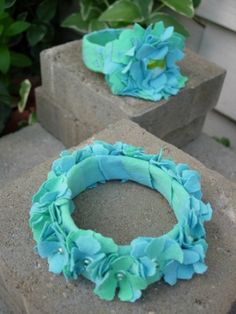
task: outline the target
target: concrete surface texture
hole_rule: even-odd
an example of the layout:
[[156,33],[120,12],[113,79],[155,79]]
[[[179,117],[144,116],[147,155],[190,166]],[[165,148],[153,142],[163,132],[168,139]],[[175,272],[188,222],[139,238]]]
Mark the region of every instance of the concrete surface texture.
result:
[[6,186],[9,181],[14,179],[26,171],[31,169],[31,168],[53,156],[64,148],[63,144],[56,139],[38,124],[27,127],[17,132],[5,136],[0,139],[0,189]]
[[182,147],[183,151],[193,156],[204,164],[205,166],[222,174],[227,178],[231,180],[236,182],[236,155],[234,151],[226,147],[219,143],[215,140],[207,135],[203,133],[196,139],[192,142]]
[[[0,236],[0,293],[5,293],[5,299],[9,306],[17,313],[87,313],[136,313],[142,314],[167,313],[210,313],[223,314],[233,309],[236,293],[236,271],[235,267],[236,259],[236,185],[215,172],[208,169],[199,162],[185,153],[155,137],[131,121],[122,120],[93,136],[89,141],[96,139],[101,139],[112,143],[119,140],[138,146],[144,146],[147,152],[156,154],[163,146],[165,155],[173,158],[177,162],[185,162],[202,174],[202,185],[205,201],[211,202],[214,212],[212,221],[207,224],[207,239],[209,246],[207,257],[208,270],[206,274],[201,276],[195,276],[191,281],[179,281],[177,285],[171,287],[161,282],[150,286],[144,293],[142,299],[134,304],[124,303],[118,301],[106,302],[98,299],[92,292],[93,285],[86,280],[81,279],[67,284],[62,276],[54,276],[48,272],[47,262],[39,258],[33,251],[34,243],[28,224],[28,215],[32,196],[45,179],[50,166],[50,161],[41,164],[15,181],[5,189],[0,191],[0,219],[1,223]],[[85,192],[76,201],[79,208],[78,212],[74,216],[76,223],[83,228],[92,228],[114,238],[119,243],[125,243],[138,235],[157,235],[167,231],[175,223],[175,218],[163,198],[157,193],[146,188],[130,182],[123,184],[111,182]]]
[[[84,138],[85,134],[89,133],[90,134],[94,128],[94,124],[90,124],[87,122],[82,123],[71,113],[67,110],[57,105],[55,101],[45,93],[41,87],[36,89],[37,105],[37,112],[39,117],[41,117],[40,120],[41,125],[51,133],[63,143],[67,147],[74,146],[81,142]],[[189,142],[196,138],[200,134],[205,120],[205,116],[200,116],[192,121],[192,122],[169,133],[163,137],[163,141],[164,140],[177,146],[181,146],[185,143]],[[98,123],[95,128],[99,128]]]
[[232,120],[221,114],[215,110],[212,110],[212,111],[208,113],[203,127],[203,131],[207,134],[212,137],[214,136],[220,138],[225,137],[229,139],[231,144],[231,148],[236,152],[236,122]]
[[[164,138],[171,133],[173,142],[175,144],[173,132],[188,125],[198,118],[205,116],[208,111],[216,105],[221,89],[225,75],[225,71],[217,66],[201,58],[189,50],[186,51],[186,57],[181,64],[182,72],[189,77],[189,81],[186,87],[175,97],[171,97],[168,101],[152,102],[142,100],[129,97],[119,97],[112,95],[104,80],[104,76],[88,70],[83,64],[81,53],[81,41],[76,41],[44,51],[41,55],[42,89],[43,88],[41,99],[45,94],[58,107],[62,108],[73,114],[73,121],[76,120],[80,128],[78,137],[80,141],[92,135],[93,133],[103,129],[109,124],[123,118],[131,119],[158,137]],[[50,128],[50,124],[48,124],[44,121],[50,113],[49,106],[44,105],[41,109],[42,101],[38,101],[38,112],[39,118],[46,128]],[[187,137],[182,137],[182,145],[186,144]],[[58,130],[64,128],[64,125],[58,123]],[[199,128],[196,128],[195,137],[199,134]],[[57,127],[53,129],[57,132]],[[54,133],[56,137],[59,134]],[[57,120],[53,122],[56,124]]]

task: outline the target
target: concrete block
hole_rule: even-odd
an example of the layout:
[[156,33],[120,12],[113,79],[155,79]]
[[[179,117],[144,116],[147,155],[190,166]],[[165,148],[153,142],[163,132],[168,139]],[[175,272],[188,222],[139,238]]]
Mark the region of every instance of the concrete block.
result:
[[[47,262],[39,258],[33,251],[34,242],[28,226],[28,215],[32,196],[46,177],[51,161],[41,164],[0,192],[0,286],[5,292],[5,299],[12,308],[15,313],[41,314],[45,313],[72,314],[91,314],[95,312],[101,314],[131,313],[136,314],[167,314],[180,313],[225,314],[232,308],[236,293],[236,241],[236,186],[217,173],[208,169],[195,159],[171,145],[155,137],[133,122],[126,120],[121,120],[94,136],[89,140],[98,139],[105,140],[112,143],[119,140],[138,146],[144,146],[149,153],[156,153],[163,146],[165,156],[170,156],[177,162],[185,162],[201,173],[204,196],[204,200],[211,202],[214,209],[213,220],[207,224],[207,239],[209,246],[207,257],[208,270],[206,274],[201,276],[195,276],[191,281],[179,281],[177,285],[172,287],[160,282],[149,287],[144,293],[142,298],[134,304],[124,303],[117,300],[106,302],[99,299],[92,293],[93,285],[89,281],[81,279],[71,283],[66,283],[63,277],[50,274],[47,269]],[[83,228],[92,228],[108,236],[112,236],[118,243],[126,243],[138,235],[159,235],[171,228],[175,222],[174,216],[163,197],[154,191],[131,182],[123,183],[111,182],[82,193],[76,201],[80,209],[74,216],[76,223]]]
[[[37,115],[39,120],[43,127],[51,133],[57,138],[62,141],[65,146],[68,147],[74,146],[90,136],[99,130],[101,130],[105,127],[103,123],[99,123],[99,120],[94,120],[93,123],[88,123],[88,121],[80,122],[68,110],[57,105],[57,103],[53,101],[53,99],[47,95],[41,87],[36,89],[37,109],[38,107]],[[188,124],[165,135],[163,139],[168,142],[180,147],[198,137],[201,132],[205,120],[205,116],[200,116],[195,119]]]
[[231,149],[226,147],[219,143],[215,140],[207,135],[203,133],[194,141],[182,147],[183,151],[193,156],[204,164],[210,169],[215,170],[223,175],[227,178],[235,182],[236,182],[236,153]]
[[17,178],[22,175],[26,171],[41,163],[56,154],[64,148],[63,144],[57,140],[37,123],[35,125],[26,127],[19,131],[5,136],[0,139],[0,189],[6,186],[8,182]]
[[73,116],[73,114],[66,109],[58,106],[56,102],[52,101],[40,87],[35,90],[37,102],[37,116],[42,126],[46,129],[58,139],[63,142],[66,147],[74,146],[82,141],[85,138],[81,138],[81,130],[85,132],[83,125],[78,123],[78,119]]
[[[217,66],[201,58],[197,55],[189,50],[186,51],[186,58],[181,64],[182,72],[189,77],[189,81],[186,87],[177,96],[171,97],[168,101],[164,100],[159,102],[151,102],[129,97],[113,96],[105,82],[103,75],[89,71],[84,65],[81,56],[81,41],[75,41],[70,43],[63,45],[44,51],[41,55],[42,86],[44,91],[58,106],[71,112],[85,132],[81,131],[81,135],[84,139],[91,135],[83,125],[92,125],[96,131],[103,129],[109,124],[124,118],[130,119],[160,138],[165,138],[168,134],[188,125],[194,120],[205,115],[212,108],[216,105],[221,89],[225,75],[225,71]],[[187,144],[183,135],[181,145]]]

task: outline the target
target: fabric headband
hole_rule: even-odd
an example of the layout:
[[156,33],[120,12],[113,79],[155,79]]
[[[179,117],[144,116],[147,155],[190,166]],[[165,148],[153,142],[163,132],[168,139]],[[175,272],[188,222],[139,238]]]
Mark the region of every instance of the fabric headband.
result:
[[[76,279],[81,275],[95,283],[95,292],[101,299],[110,300],[114,298],[117,288],[120,300],[133,302],[141,296],[141,290],[145,289],[148,285],[163,278],[165,282],[174,285],[178,279],[191,279],[194,273],[200,274],[205,272],[207,268],[204,261],[207,248],[205,236],[204,222],[211,219],[212,210],[210,204],[204,204],[201,199],[200,175],[185,164],[176,164],[172,161],[162,157],[162,153],[156,155],[146,154],[141,148],[118,142],[112,145],[102,141],[98,141],[73,152],[63,152],[58,160],[54,161],[47,180],[43,183],[33,198],[30,213],[30,226],[37,244],[36,248],[40,256],[48,259],[49,271],[58,274],[63,273],[67,279]],[[84,230],[77,227],[71,216],[75,208],[72,199],[88,188],[95,187],[97,183],[104,183],[109,180],[134,181],[160,192],[166,199],[173,210],[177,219],[177,224],[167,233],[159,237],[149,237],[141,236],[135,239],[128,245],[118,245],[110,238],[90,230]]]
[[106,29],[88,34],[83,37],[82,48],[84,64],[91,70],[105,74],[106,81],[115,95],[124,95],[138,97],[149,100],[156,101],[163,98],[166,99],[170,96],[178,93],[180,89],[184,87],[188,77],[181,75],[180,70],[176,63],[184,58],[183,52],[185,40],[183,36],[175,32],[173,27],[164,28],[164,23],[160,22],[150,26],[146,29],[142,28],[139,24],[135,24],[133,28],[123,29]]

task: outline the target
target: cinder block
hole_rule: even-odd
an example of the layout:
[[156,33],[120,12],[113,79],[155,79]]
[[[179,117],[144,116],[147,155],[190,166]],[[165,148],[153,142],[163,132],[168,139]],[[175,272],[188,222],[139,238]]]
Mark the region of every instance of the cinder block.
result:
[[[46,261],[41,259],[33,252],[34,242],[28,226],[29,211],[32,196],[46,177],[51,161],[41,164],[0,192],[0,219],[1,223],[0,234],[0,293],[5,292],[5,299],[12,308],[14,313],[41,314],[45,313],[72,314],[109,314],[113,313],[154,314],[190,313],[197,314],[227,314],[235,300],[236,292],[236,241],[236,186],[217,173],[208,169],[195,159],[171,145],[155,137],[133,122],[126,120],[121,120],[99,133],[94,135],[89,141],[96,139],[105,140],[112,143],[119,140],[138,146],[144,146],[147,152],[156,153],[163,146],[165,155],[171,157],[177,162],[185,162],[202,174],[202,184],[205,201],[210,201],[214,209],[213,220],[207,224],[207,239],[209,246],[207,257],[208,272],[201,276],[196,276],[190,281],[179,281],[175,286],[171,287],[161,282],[154,284],[147,289],[140,300],[133,304],[118,301],[106,302],[99,299],[92,292],[93,284],[86,280],[81,279],[71,283],[66,283],[63,276],[55,276],[48,272],[48,266]],[[82,193],[76,201],[80,211],[74,215],[75,222],[82,228],[92,228],[108,236],[112,236],[118,243],[126,243],[138,235],[160,235],[172,227],[175,222],[174,216],[167,203],[157,192],[130,182],[122,184],[117,182],[111,182]]]
[[[189,50],[186,50],[186,57],[181,64],[182,72],[189,77],[188,85],[176,96],[172,97],[168,100],[163,100],[159,102],[152,102],[134,98],[117,96],[112,95],[104,80],[104,76],[88,70],[83,63],[81,53],[81,41],[75,41],[70,43],[63,45],[44,51],[41,55],[42,86],[45,93],[60,107],[69,111],[77,120],[82,129],[86,131],[86,126],[91,125],[96,131],[100,130],[110,124],[123,118],[130,119],[160,138],[165,138],[168,134],[184,127],[188,125],[201,116],[205,116],[207,112],[215,106],[217,102],[225,76],[225,70],[203,59]],[[182,145],[186,144],[185,137],[181,135],[182,140],[176,139],[178,144]],[[83,131],[81,131],[82,138],[86,138],[87,134],[83,135]]]
[[57,140],[37,123],[35,124],[24,128],[16,132],[10,134],[1,138],[0,143],[0,189],[7,186],[8,182],[14,180],[20,176],[24,173],[40,163],[47,160],[56,154],[64,148],[63,144]]
[[[74,146],[92,135],[96,132],[105,128],[106,124],[101,121],[95,119],[92,124],[87,121],[81,121],[73,116],[73,114],[67,110],[67,107],[63,108],[60,106],[50,97],[46,93],[41,87],[36,89],[37,111],[37,115],[41,125],[57,138],[62,141],[65,146],[68,147]],[[165,135],[163,139],[168,142],[177,146],[178,147],[182,147],[186,143],[188,143],[197,137],[201,132],[205,120],[205,116],[199,116],[188,124]]]
[[57,103],[51,100],[40,87],[35,90],[35,92],[37,103],[37,116],[39,120],[41,125],[58,139],[61,140],[66,147],[70,147],[75,145],[81,142],[84,138],[81,137],[81,134],[87,133],[87,130],[83,130],[84,126],[78,123],[78,121],[73,115],[73,114],[66,109],[58,106]]

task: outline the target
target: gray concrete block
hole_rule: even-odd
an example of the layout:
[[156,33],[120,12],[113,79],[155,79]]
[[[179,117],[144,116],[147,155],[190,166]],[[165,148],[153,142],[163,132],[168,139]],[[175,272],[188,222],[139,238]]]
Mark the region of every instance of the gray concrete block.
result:
[[191,142],[192,141],[198,137],[201,133],[202,128],[204,124],[205,118],[207,116],[199,116],[188,124],[175,130],[164,136],[163,140],[174,145],[178,147],[181,147],[187,143]]
[[220,173],[229,179],[236,182],[236,153],[229,148],[227,148],[212,138],[205,134],[201,134],[197,139],[182,148],[185,152],[193,156],[207,166],[207,167]]
[[[111,143],[120,140],[139,146],[144,146],[147,152],[156,153],[162,146],[166,157],[170,156],[177,162],[185,162],[201,173],[204,200],[211,202],[214,209],[213,220],[207,224],[207,239],[209,246],[207,257],[208,270],[206,274],[201,276],[195,276],[191,281],[179,281],[177,285],[171,287],[161,282],[150,286],[144,293],[142,299],[133,304],[118,301],[106,302],[99,299],[92,293],[93,286],[89,281],[81,279],[71,283],[66,283],[63,277],[50,274],[47,269],[47,262],[39,258],[33,251],[34,242],[28,226],[29,209],[31,205],[31,197],[45,178],[50,166],[50,161],[41,164],[0,192],[0,219],[1,223],[0,234],[0,286],[4,287],[8,294],[5,298],[16,313],[50,313],[91,314],[95,312],[99,314],[131,313],[146,314],[156,313],[165,314],[181,313],[226,314],[235,300],[236,292],[236,241],[236,186],[217,173],[208,169],[199,162],[182,151],[152,135],[131,121],[122,120],[93,136],[89,141],[96,139],[106,140]],[[111,182],[83,193],[76,201],[80,210],[74,216],[76,223],[83,228],[92,228],[114,238],[119,243],[125,243],[138,235],[157,235],[167,231],[174,224],[175,219],[165,200],[156,192],[131,182],[125,183]]]
[[29,126],[19,131],[0,138],[0,189],[6,186],[9,181],[17,178],[23,173],[28,170],[32,168],[36,165],[45,161],[56,154],[64,148],[63,144],[57,140],[37,123],[33,126]]
[[37,103],[37,116],[42,126],[52,134],[58,139],[63,142],[66,147],[70,147],[76,145],[81,142],[84,138],[83,139],[80,134],[88,132],[84,128],[84,124],[82,125],[78,123],[78,119],[73,116],[73,114],[66,109],[58,106],[56,102],[52,101],[40,87],[35,90],[35,92]]
[[[51,133],[57,138],[63,142],[66,147],[70,147],[76,145],[96,132],[101,130],[105,128],[104,123],[99,123],[99,120],[95,120],[89,124],[88,121],[78,121],[78,119],[74,117],[72,113],[68,111],[66,106],[63,108],[59,106],[52,98],[48,96],[44,90],[40,87],[36,89],[37,108],[38,108],[37,115],[38,113],[38,118],[43,127]],[[180,128],[170,132],[164,136],[164,140],[177,146],[182,146],[187,143],[198,137],[201,132],[203,124],[204,124],[205,116],[200,116],[192,121],[187,125],[185,125]]]
[[[81,41],[75,41],[70,43],[63,45],[44,51],[41,55],[42,84],[44,90],[59,107],[66,108],[78,121],[79,125],[93,125],[97,131],[122,118],[127,118],[134,121],[158,137],[163,138],[168,134],[189,124],[198,117],[203,116],[212,108],[216,105],[221,89],[225,75],[225,71],[217,66],[201,58],[197,55],[189,50],[186,51],[186,57],[181,64],[182,72],[189,77],[189,81],[186,87],[176,97],[171,97],[168,101],[164,100],[159,102],[151,102],[129,97],[113,96],[105,82],[103,75],[89,71],[84,65],[81,56]],[[82,137],[87,138],[87,133]]]

